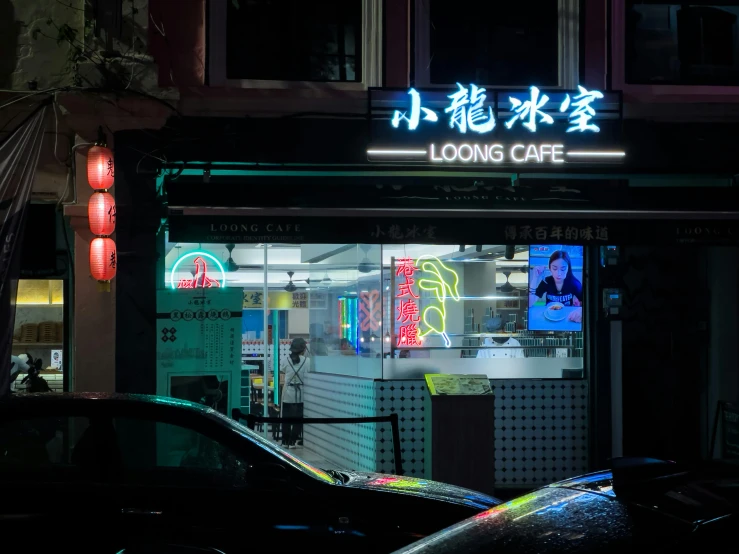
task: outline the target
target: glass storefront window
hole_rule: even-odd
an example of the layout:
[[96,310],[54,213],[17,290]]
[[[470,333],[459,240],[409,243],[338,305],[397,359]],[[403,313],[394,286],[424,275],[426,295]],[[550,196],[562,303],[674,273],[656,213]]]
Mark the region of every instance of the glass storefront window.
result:
[[[164,284],[173,289],[181,284],[203,286],[203,278],[242,292],[241,357],[242,370],[256,376],[250,395],[259,400],[263,394],[253,392],[266,384],[273,392],[275,372],[289,353],[289,345],[295,337],[307,340],[312,371],[370,378],[420,378],[426,373],[486,374],[489,378],[574,378],[583,376],[583,249],[578,247],[481,245],[253,244],[229,245],[168,243]],[[557,296],[542,294],[561,264],[570,284],[552,290],[563,293]],[[550,267],[548,258],[560,249],[568,254]],[[208,268],[195,264],[197,256]],[[265,349],[265,325],[269,344]]]
[[[55,391],[61,393],[64,389],[63,357],[65,309],[64,302],[64,281],[59,279],[19,279],[15,305],[15,314],[12,351],[12,377],[11,388],[15,393]],[[29,370],[33,370],[32,378],[28,378]]]

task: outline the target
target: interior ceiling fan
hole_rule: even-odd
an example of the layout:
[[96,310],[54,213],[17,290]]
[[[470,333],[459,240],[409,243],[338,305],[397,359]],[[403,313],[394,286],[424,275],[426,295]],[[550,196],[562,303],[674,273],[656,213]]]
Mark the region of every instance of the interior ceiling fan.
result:
[[362,260],[358,265],[358,272],[364,274],[372,272],[376,267],[371,261],[368,257],[368,253],[372,246],[369,245],[364,244],[359,246],[364,252],[364,256]]
[[[506,293],[510,293],[514,292],[518,288],[522,289],[526,287],[526,285],[519,286],[515,286],[510,283],[509,279],[512,271],[505,270],[500,272],[506,277],[506,282],[499,287],[500,292]],[[526,273],[527,269],[523,267],[518,270],[523,273]]]
[[263,269],[263,265],[240,265],[235,262],[232,256],[232,253],[235,247],[235,244],[226,244],[225,246],[229,253],[228,258],[225,263],[225,268],[227,272],[236,272],[242,269],[251,270],[259,270]]
[[[280,281],[287,283],[283,289],[289,292],[294,292],[298,287],[294,282],[304,282],[308,285],[311,285],[311,283],[316,283],[316,279],[312,280],[310,278],[302,279],[293,279],[295,272],[291,271],[286,272],[290,280],[286,281]],[[321,283],[321,280],[318,280],[318,283]]]

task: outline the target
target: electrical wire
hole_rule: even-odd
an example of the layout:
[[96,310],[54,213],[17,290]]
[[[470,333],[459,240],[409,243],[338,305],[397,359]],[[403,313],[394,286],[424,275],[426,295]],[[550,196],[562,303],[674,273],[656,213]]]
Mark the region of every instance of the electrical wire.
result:
[[65,89],[67,87],[58,87],[60,88],[49,89],[42,91],[37,91],[32,93],[26,94],[24,96],[15,99],[2,105],[0,105],[0,109],[3,109],[11,105],[29,98],[43,94],[49,94],[57,92]]

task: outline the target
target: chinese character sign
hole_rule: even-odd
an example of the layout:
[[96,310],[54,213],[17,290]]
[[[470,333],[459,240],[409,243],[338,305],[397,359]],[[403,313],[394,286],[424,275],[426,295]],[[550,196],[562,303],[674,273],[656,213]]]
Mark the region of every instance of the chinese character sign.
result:
[[[551,126],[555,124],[552,113],[567,121],[565,132],[585,132],[598,133],[601,129],[591,121],[597,116],[597,101],[604,99],[604,94],[596,90],[590,90],[578,85],[578,93],[573,96],[567,93],[561,103],[552,102],[550,96],[535,86],[530,87],[527,95],[508,96],[511,107],[511,114],[502,127],[508,131],[519,124],[532,133],[536,133],[540,126]],[[493,102],[488,102],[488,95],[486,89],[471,83],[466,86],[457,82],[457,90],[448,96],[448,105],[442,109],[448,118],[447,123],[450,128],[455,129],[461,134],[474,133],[482,135],[490,133],[496,129],[496,111],[493,106]],[[408,110],[395,110],[390,121],[393,128],[402,128],[412,131],[420,128],[421,124],[434,125],[439,123],[439,113],[423,105],[423,96],[414,88],[408,90],[409,106]]]
[[[447,301],[459,301],[461,297],[458,290],[459,279],[457,273],[437,258],[433,256],[422,256],[416,261],[409,258],[399,258],[396,263],[395,273],[397,281],[396,300],[396,320],[399,324],[397,338],[397,347],[421,346],[424,337],[433,334],[439,335],[443,340],[446,347],[451,347],[451,341],[446,330]],[[421,309],[417,301],[420,299],[420,291],[427,291],[433,293],[431,302]]]
[[242,328],[242,289],[222,288],[178,290],[169,288],[157,291],[157,338],[156,359],[158,379],[156,393],[167,396],[172,394],[168,374],[175,371],[180,375],[186,374],[197,375],[206,371],[217,375],[220,381],[227,380],[230,384],[229,388],[224,387],[224,400],[228,399],[229,407],[240,407],[241,388],[232,384],[240,382],[241,370]]
[[414,291],[415,287],[414,275],[418,269],[411,258],[400,258],[396,260],[395,272],[397,287],[396,296],[397,312],[396,321],[400,323],[397,333],[397,347],[416,347],[422,345],[418,327],[420,320],[419,307],[416,301],[420,296]]

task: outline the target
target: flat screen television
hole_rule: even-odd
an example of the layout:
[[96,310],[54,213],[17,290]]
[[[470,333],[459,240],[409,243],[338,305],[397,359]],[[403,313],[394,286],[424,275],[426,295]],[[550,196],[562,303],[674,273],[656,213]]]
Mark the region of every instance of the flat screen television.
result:
[[567,245],[531,245],[529,249],[529,286],[528,331],[564,331],[577,332],[582,331],[583,310],[585,298],[583,292],[583,247]]

